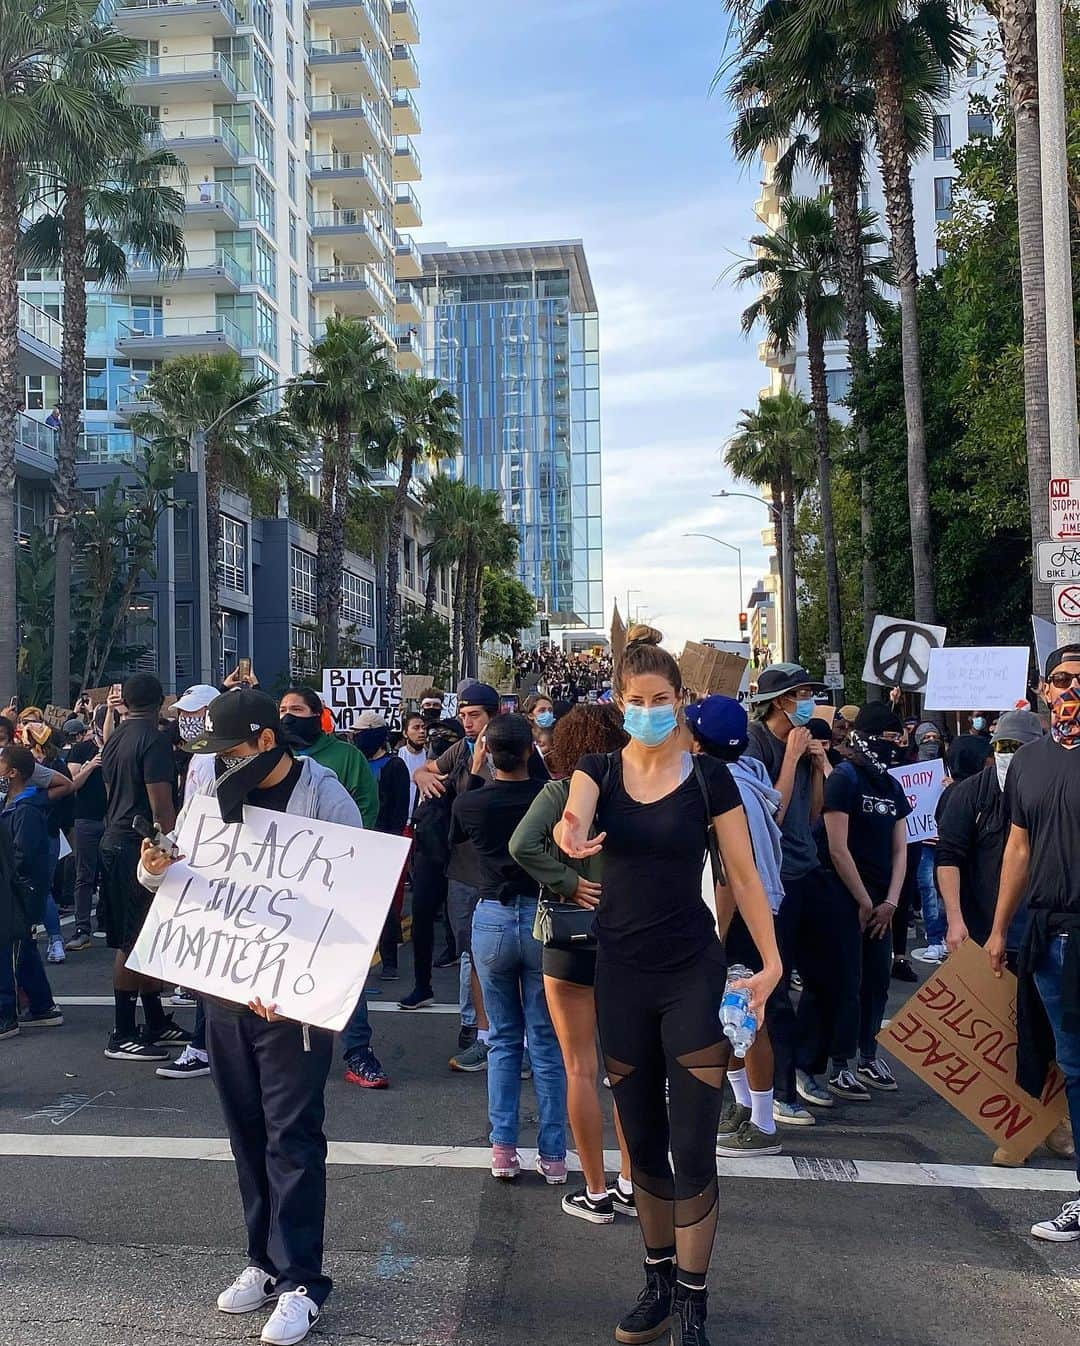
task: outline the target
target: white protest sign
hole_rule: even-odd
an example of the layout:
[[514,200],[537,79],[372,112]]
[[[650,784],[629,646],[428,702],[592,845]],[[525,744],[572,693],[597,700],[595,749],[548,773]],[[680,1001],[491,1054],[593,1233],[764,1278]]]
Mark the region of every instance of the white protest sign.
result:
[[169,867],[126,966],[138,973],[245,1005],[256,996],[290,1019],[337,1031],[343,1029],[360,995],[383,924],[410,848],[408,839],[246,806],[243,824],[223,824],[216,798],[197,795],[189,805],[177,841],[184,859]]
[[1033,614],[1032,619],[1035,651],[1039,675],[1043,675],[1047,659],[1057,646],[1056,629],[1055,624],[1045,619]]
[[931,650],[924,706],[926,710],[1012,710],[1020,700],[1026,704],[1029,649],[1025,647],[955,647]]
[[920,692],[925,687],[930,651],[944,645],[947,628],[879,614],[874,620],[862,675],[862,682]]
[[443,701],[441,714],[441,718],[446,719],[456,717],[458,708],[458,694],[455,692],[448,692],[443,695]]
[[355,728],[358,717],[366,711],[373,711],[384,718],[391,729],[401,728],[402,674],[399,669],[352,668],[348,669],[323,669],[322,700],[334,719],[334,732],[350,732]]
[[944,788],[945,774],[945,765],[941,758],[891,769],[890,774],[900,783],[912,811],[906,819],[908,844],[937,838],[936,808]]

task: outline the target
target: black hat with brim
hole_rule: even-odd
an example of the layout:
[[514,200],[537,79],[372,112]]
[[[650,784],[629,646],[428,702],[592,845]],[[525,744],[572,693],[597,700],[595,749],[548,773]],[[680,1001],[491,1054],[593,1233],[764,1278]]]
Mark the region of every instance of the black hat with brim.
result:
[[268,728],[278,731],[280,724],[277,704],[271,697],[255,688],[242,687],[220,694],[206,709],[204,733],[187,745],[188,750],[196,754],[213,754],[227,751],[249,741]]
[[800,665],[792,663],[780,663],[771,665],[762,671],[757,680],[757,691],[751,699],[754,704],[759,704],[776,698],[803,686],[809,686],[815,693],[825,691],[824,684],[813,680],[806,669]]

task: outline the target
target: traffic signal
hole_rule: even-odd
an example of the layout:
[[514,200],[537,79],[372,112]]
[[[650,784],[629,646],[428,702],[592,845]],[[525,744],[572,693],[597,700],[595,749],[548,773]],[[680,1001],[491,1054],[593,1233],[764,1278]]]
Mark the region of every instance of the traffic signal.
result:
[[739,625],[740,633],[744,635],[747,633],[748,627],[748,614],[745,612],[739,612]]

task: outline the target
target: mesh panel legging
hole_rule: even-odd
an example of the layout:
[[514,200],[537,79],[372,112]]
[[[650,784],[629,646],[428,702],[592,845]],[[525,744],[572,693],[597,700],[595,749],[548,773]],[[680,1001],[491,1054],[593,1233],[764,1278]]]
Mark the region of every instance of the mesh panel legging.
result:
[[[650,972],[623,967],[600,956],[597,963],[596,992],[598,1024],[606,1066],[630,1153],[639,1222],[649,1257],[675,1256],[681,1278],[705,1277],[716,1229],[718,1193],[715,1148],[723,1082],[731,1050],[720,1028],[718,1012],[726,978],[723,951],[717,944],[689,966],[670,972]],[[665,1079],[669,1085],[669,1097],[665,1100]]]

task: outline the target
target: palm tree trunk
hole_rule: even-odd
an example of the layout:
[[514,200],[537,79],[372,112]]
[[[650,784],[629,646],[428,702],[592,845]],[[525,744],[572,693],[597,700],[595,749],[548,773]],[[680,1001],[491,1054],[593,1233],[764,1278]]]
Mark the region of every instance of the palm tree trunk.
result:
[[[873,536],[872,494],[868,469],[860,474],[860,534],[862,562],[863,616],[863,638],[865,647],[869,649],[872,630],[878,607],[877,569],[872,550]],[[873,701],[882,699],[883,690],[878,684],[868,683],[865,687],[866,700]],[[863,428],[859,434],[869,436]]]
[[795,489],[791,467],[788,463],[782,471],[781,553],[783,646],[783,661],[797,663],[799,656],[797,599],[794,555],[795,507]]
[[341,594],[341,571],[343,560],[343,525],[337,526],[342,459],[348,462],[350,435],[349,422],[345,420],[338,426],[335,438],[324,441],[320,488],[320,511],[317,538],[316,591],[316,616],[325,667],[336,667],[338,662]]
[[438,571],[439,567],[435,564],[429,549],[426,557],[427,571],[425,582],[425,592],[424,615],[429,618],[433,616],[433,612],[437,591]]
[[[1049,535],[1048,486],[1051,471],[1046,342],[1045,283],[1042,219],[1040,136],[1035,0],[999,0],[996,9],[1005,62],[1007,84],[1014,116],[1020,265],[1023,308],[1025,419],[1032,550]],[[1052,621],[1053,612],[1050,586],[1040,582],[1032,565],[1032,612]]]
[[822,542],[825,570],[826,603],[829,649],[842,655],[841,605],[831,487],[830,433],[823,333],[808,322],[807,331],[811,392],[818,466],[818,485]]
[[[91,670],[88,676],[95,680],[88,685],[104,685],[101,681],[107,669],[112,650],[126,620],[141,577],[151,561],[152,550],[139,552],[131,558],[130,565],[110,627]],[[211,569],[211,586],[215,586],[216,564]]]
[[18,623],[15,578],[16,537],[15,508],[15,474],[17,419],[22,403],[22,380],[18,372],[18,296],[16,280],[16,257],[19,210],[16,186],[16,162],[13,155],[0,155],[0,573],[4,578],[0,591],[0,694],[9,697],[17,690]]
[[[211,647],[211,667],[215,665],[221,657],[221,647],[222,617],[219,596],[219,554],[221,531],[220,506],[222,479],[222,461],[221,452],[212,441],[207,442],[204,463],[206,486],[208,572],[208,610],[212,642],[217,639],[217,648]],[[219,671],[223,678],[231,671],[223,668]]]
[[399,557],[407,498],[416,454],[407,448],[401,453],[398,479],[387,527],[386,581],[387,589],[385,600],[386,642],[388,656],[393,663],[400,633],[401,613],[401,599],[398,586],[400,572]]
[[466,558],[462,557],[458,562],[452,578],[453,592],[452,627],[452,665],[455,682],[463,676],[462,640],[463,636],[465,601],[465,580]]
[[76,453],[82,418],[85,360],[86,312],[85,260],[86,240],[85,193],[79,185],[67,184],[63,208],[62,268],[64,305],[60,390],[60,426],[57,437],[57,470],[53,485],[55,526],[55,573],[52,645],[52,703],[58,706],[68,706],[70,698],[71,575],[73,546]]
[[876,41],[873,52],[875,71],[877,139],[892,252],[900,295],[902,366],[907,436],[907,475],[910,532],[912,541],[914,616],[917,621],[936,622],[936,604],[932,557],[930,499],[924,416],[924,402],[917,306],[917,259],[904,108],[904,94],[900,54],[896,34],[890,32]]

